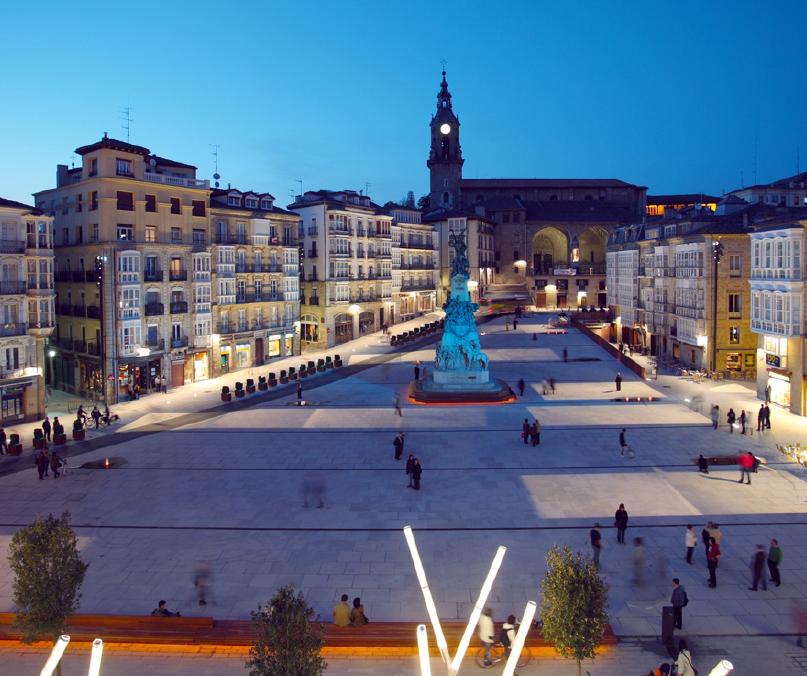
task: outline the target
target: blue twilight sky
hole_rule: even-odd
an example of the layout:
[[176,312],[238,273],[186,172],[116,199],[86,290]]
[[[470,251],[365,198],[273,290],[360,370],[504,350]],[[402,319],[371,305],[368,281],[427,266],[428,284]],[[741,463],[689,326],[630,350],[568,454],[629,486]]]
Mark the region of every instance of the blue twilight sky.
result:
[[158,154],[197,165],[202,178],[214,172],[211,144],[220,144],[219,170],[224,184],[272,192],[283,205],[302,178],[304,188],[363,188],[366,181],[376,202],[401,198],[411,188],[418,197],[427,191],[428,123],[436,102],[441,58],[446,58],[449,84],[460,120],[466,177],[615,177],[649,186],[651,192],[722,192],[754,181],[767,181],[795,173],[799,147],[802,170],[807,166],[807,2],[686,1],[664,2],[541,1],[393,2],[206,2],[95,2],[1,2],[0,67],[4,102],[0,109],[0,195],[29,202],[33,191],[54,186],[56,163],[71,163],[74,148],[98,140],[104,131],[123,139],[121,108],[133,107],[132,141]]

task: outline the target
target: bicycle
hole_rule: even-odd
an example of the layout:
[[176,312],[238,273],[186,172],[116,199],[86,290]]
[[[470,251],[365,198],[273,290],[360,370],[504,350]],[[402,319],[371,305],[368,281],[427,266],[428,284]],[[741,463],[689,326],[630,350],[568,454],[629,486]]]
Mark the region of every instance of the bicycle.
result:
[[[504,645],[499,642],[491,646],[490,653],[490,664],[485,664],[485,650],[484,646],[479,647],[475,654],[475,660],[478,666],[483,669],[489,669],[499,662],[506,661],[506,650]],[[531,660],[531,655],[528,647],[523,647],[518,660],[517,667],[522,668],[526,666]]]

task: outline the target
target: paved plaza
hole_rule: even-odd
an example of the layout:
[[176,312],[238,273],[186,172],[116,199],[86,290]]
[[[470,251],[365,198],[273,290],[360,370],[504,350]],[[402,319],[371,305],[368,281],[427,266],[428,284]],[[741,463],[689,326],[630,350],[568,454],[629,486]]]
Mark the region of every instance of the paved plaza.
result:
[[[108,433],[109,446],[71,459],[72,470],[61,480],[38,481],[32,465],[0,477],[0,611],[11,611],[11,573],[4,562],[11,535],[36,514],[70,509],[89,568],[83,589],[82,612],[148,614],[161,597],[184,615],[198,614],[192,571],[202,561],[213,571],[212,596],[204,614],[222,618],[245,618],[279,586],[292,582],[301,588],[324,620],[341,593],[361,597],[370,620],[425,620],[424,605],[400,528],[412,524],[441,618],[466,619],[498,544],[509,548],[489,601],[497,621],[522,610],[527,599],[538,600],[546,550],[556,543],[587,551],[588,531],[595,521],[604,526],[603,574],[609,586],[611,623],[623,644],[589,671],[600,674],[609,660],[631,665],[648,657],[660,628],[660,608],[669,601],[672,577],[679,576],[690,595],[682,630],[715,662],[726,645],[757,655],[763,647],[783,661],[780,674],[799,662],[793,638],[763,638],[759,635],[793,633],[792,608],[807,592],[807,484],[797,465],[784,462],[773,442],[807,441],[804,421],[774,408],[773,431],[751,437],[713,429],[691,400],[700,394],[705,412],[713,401],[724,410],[759,409],[754,393],[738,383],[696,384],[669,376],[644,383],[579,332],[546,336],[546,315],[536,315],[507,332],[502,318],[479,327],[494,375],[514,385],[520,376],[527,382],[526,396],[508,405],[439,407],[404,404],[402,418],[394,414],[393,401],[413,376],[413,362],[433,360],[433,347],[395,354],[375,339],[339,351],[350,365],[366,367],[329,383],[305,382],[307,407],[296,407],[293,392],[239,411],[210,412],[177,426],[178,415],[194,410],[188,395],[165,397],[136,418],[127,418],[127,440]],[[698,533],[708,520],[718,521],[724,534],[717,589],[708,589],[703,547],[697,547],[693,566],[684,563],[684,529],[691,522]],[[778,537],[784,552],[781,587],[749,592],[749,564],[755,545]],[[699,474],[692,463],[697,454],[734,454],[748,449],[768,460],[749,486],[739,486],[737,468],[713,468],[708,475]],[[392,439],[399,430],[407,434],[404,455],[417,454],[423,466],[422,491],[407,488],[403,461],[394,461]],[[414,673],[414,661],[392,662],[380,670],[367,664],[336,661],[331,674]],[[621,501],[630,514],[627,545],[617,544],[612,515]],[[633,581],[632,537],[642,537],[647,549],[641,585]],[[524,417],[542,422],[541,446],[532,448],[519,439]],[[324,508],[303,507],[303,484],[324,483]],[[120,467],[106,471],[78,469],[80,463],[109,456],[123,461]],[[620,457],[617,434],[624,426],[636,457]],[[619,370],[624,378],[621,395],[656,401],[618,402],[613,378]],[[123,665],[150,657],[120,655],[120,674],[138,673]],[[218,383],[194,393],[213,406]],[[549,660],[539,673],[565,673],[567,665]],[[552,376],[558,381],[556,393],[543,395],[541,381]],[[193,674],[230,673],[201,666]],[[37,655],[20,653],[21,665]],[[695,662],[703,674],[708,664]]]

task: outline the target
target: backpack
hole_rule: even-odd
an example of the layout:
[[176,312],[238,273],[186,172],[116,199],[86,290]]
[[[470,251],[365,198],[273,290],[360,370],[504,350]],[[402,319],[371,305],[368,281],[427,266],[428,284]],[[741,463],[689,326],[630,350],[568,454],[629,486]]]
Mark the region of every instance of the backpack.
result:
[[504,647],[508,648],[512,645],[508,635],[509,629],[502,627],[499,637],[499,641]]
[[683,602],[682,607],[684,607],[688,605],[688,596],[686,591],[684,591],[683,594]]

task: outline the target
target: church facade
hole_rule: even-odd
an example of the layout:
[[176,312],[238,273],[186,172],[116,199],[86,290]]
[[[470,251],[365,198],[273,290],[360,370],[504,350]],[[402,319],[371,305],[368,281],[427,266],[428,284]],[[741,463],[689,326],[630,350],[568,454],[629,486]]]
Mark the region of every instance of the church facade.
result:
[[427,165],[430,172],[430,210],[425,219],[447,234],[449,219],[457,224],[475,222],[475,232],[482,224],[491,232],[492,250],[484,261],[470,260],[472,271],[478,270],[481,297],[491,283],[524,286],[535,304],[541,307],[605,306],[606,255],[609,233],[617,226],[643,221],[647,188],[616,179],[464,178],[459,119],[454,110],[444,70],[437,98],[437,109],[430,122],[431,145]]

